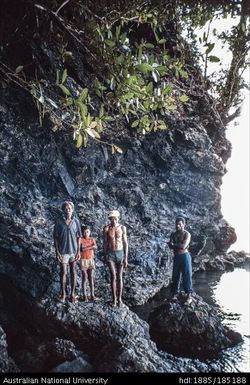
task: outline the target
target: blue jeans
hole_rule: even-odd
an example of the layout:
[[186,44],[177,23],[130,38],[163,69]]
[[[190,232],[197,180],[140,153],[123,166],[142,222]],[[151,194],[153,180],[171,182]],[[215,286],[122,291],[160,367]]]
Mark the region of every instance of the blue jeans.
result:
[[181,279],[182,279],[183,286],[185,293],[192,293],[192,271],[191,256],[188,251],[184,253],[179,255],[175,255],[174,257],[173,270],[172,281],[173,279],[173,290],[174,294],[175,294],[179,293],[180,289]]

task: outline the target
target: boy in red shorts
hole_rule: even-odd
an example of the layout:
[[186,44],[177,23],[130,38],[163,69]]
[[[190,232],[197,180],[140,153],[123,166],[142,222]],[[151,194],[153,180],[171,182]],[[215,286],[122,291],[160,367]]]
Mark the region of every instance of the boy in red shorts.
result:
[[87,283],[87,277],[90,285],[91,300],[95,301],[94,288],[94,271],[95,267],[94,258],[94,249],[96,249],[96,243],[95,239],[90,237],[90,230],[88,226],[83,226],[82,229],[83,238],[81,238],[80,245],[80,252],[81,256],[80,261],[80,265],[82,273],[82,281],[83,299],[86,303],[88,301],[86,285]]

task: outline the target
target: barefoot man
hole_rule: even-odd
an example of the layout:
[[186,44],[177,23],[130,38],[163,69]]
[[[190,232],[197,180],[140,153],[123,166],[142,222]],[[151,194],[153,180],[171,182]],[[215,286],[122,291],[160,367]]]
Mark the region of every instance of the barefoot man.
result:
[[61,301],[65,303],[66,297],[66,283],[67,269],[68,265],[70,266],[71,280],[71,300],[73,303],[77,302],[75,293],[76,283],[76,263],[80,258],[80,241],[82,236],[81,231],[80,224],[77,218],[73,216],[74,206],[73,202],[69,201],[65,201],[62,205],[63,216],[56,221],[54,228],[54,241],[56,253],[56,257],[60,265],[61,273],[60,277],[61,289]]
[[127,231],[124,225],[119,224],[119,220],[120,216],[119,211],[115,210],[110,211],[108,216],[111,224],[105,226],[103,231],[104,243],[104,260],[107,264],[109,268],[111,277],[111,285],[113,300],[113,307],[117,306],[122,307],[123,305],[122,299],[123,281],[123,269],[127,267],[128,263],[128,250]]
[[178,300],[178,296],[180,289],[181,281],[182,279],[184,290],[187,296],[186,299],[185,304],[188,305],[192,303],[192,267],[191,256],[188,251],[189,243],[190,245],[191,236],[189,232],[185,230],[185,219],[182,217],[176,217],[176,231],[170,234],[170,240],[168,243],[169,247],[173,250],[174,254],[173,271],[172,279],[173,281],[173,291],[174,293],[173,300]]

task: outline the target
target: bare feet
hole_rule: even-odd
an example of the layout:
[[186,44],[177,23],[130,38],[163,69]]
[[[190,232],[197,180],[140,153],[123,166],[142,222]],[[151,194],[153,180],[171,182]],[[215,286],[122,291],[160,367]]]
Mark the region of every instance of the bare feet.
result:
[[114,300],[111,304],[111,307],[116,307],[117,305],[116,299],[115,302]]
[[121,301],[123,300],[118,300],[118,307],[125,307],[125,304]]
[[78,301],[77,297],[75,296],[71,296],[71,299],[72,303],[77,303]]
[[193,300],[191,295],[188,295],[188,296],[184,304],[185,305],[190,305],[191,304]]
[[66,295],[60,295],[59,300],[60,302],[65,303],[66,301]]
[[91,297],[92,302],[93,301],[97,300],[96,299],[96,298],[93,294]]
[[86,302],[88,302],[88,298],[87,295],[84,295],[83,297],[83,301]]

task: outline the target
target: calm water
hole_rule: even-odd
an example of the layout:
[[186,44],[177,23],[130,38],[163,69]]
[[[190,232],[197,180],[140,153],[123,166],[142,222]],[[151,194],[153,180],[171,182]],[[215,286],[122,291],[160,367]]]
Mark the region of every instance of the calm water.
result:
[[239,333],[243,336],[244,342],[233,348],[224,350],[220,357],[216,361],[222,371],[231,372],[250,372],[250,261],[248,261],[243,268],[236,268],[234,271],[221,274],[220,272],[207,272],[197,273],[194,278],[194,291],[203,297],[206,302],[218,306],[218,309],[224,318],[223,323]]
[[[193,279],[193,283],[194,291],[201,296],[208,303],[217,307],[219,312],[223,317],[223,323],[241,334],[244,340],[243,343],[239,344],[234,348],[226,349],[221,353],[217,359],[212,361],[221,372],[250,372],[250,294],[250,261],[248,261],[243,268],[237,268],[232,272],[202,272],[196,273]],[[147,321],[150,313],[155,307],[159,306],[169,293],[169,289],[162,289],[158,294],[145,305],[136,307],[133,310],[142,318]]]

